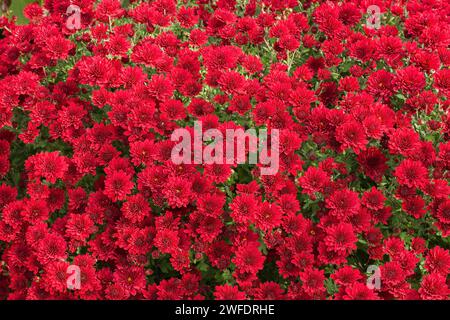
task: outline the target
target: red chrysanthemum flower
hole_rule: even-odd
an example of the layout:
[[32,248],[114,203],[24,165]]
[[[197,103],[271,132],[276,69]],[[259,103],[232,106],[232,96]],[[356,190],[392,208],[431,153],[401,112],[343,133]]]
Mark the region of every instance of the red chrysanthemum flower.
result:
[[278,283],[272,281],[268,281],[270,282],[261,283],[259,287],[254,291],[256,291],[254,295],[255,300],[278,300],[283,299],[284,295],[283,289],[282,289]]
[[55,60],[62,59],[66,59],[70,50],[73,48],[73,44],[70,41],[59,35],[55,35],[57,36],[52,36],[47,39],[46,44],[45,51],[48,57]]
[[[249,1],[238,7],[234,0],[177,2],[173,0],[129,1],[132,5],[122,5],[120,0],[47,0],[25,6],[24,15],[30,23],[20,26],[14,17],[0,19],[0,300],[43,299],[97,300],[152,299],[192,300],[219,299],[333,299],[338,300],[387,299],[450,299],[450,253],[446,237],[450,236],[450,99],[450,35],[450,1],[377,1],[391,23],[376,29],[361,25],[367,1]],[[244,140],[225,141],[223,152],[205,135],[191,139],[198,123],[204,133],[211,128],[224,137],[239,129],[256,136],[258,146],[239,145]],[[190,164],[173,164],[172,152],[179,134],[191,149],[183,148],[183,155],[200,160]],[[73,290],[67,287],[69,265],[80,267],[81,288]],[[370,289],[371,274],[365,268],[372,264],[381,267],[381,288]],[[279,165],[274,175],[263,174],[265,159]],[[236,159],[256,155],[257,163],[237,163]],[[235,154],[226,154],[233,145]]]
[[396,78],[394,84],[397,90],[401,91],[407,94],[413,95],[418,93],[425,88],[426,80],[424,75],[417,67],[411,66],[406,67],[397,71]]
[[111,60],[98,56],[94,56],[92,57],[84,57],[80,60],[78,62],[76,66],[79,71],[79,79],[81,83],[91,85],[93,86],[98,85],[103,85],[107,83],[112,75],[112,64]]
[[269,203],[264,201],[259,207],[256,213],[256,226],[262,230],[267,231],[273,229],[281,224],[282,214],[283,214],[281,209],[278,205]]
[[122,205],[122,212],[126,218],[133,222],[142,222],[145,218],[149,216],[151,210],[148,202],[141,194],[137,194],[128,197],[126,202]]
[[44,268],[44,272],[40,281],[48,293],[52,294],[56,294],[66,292],[67,288],[67,280],[68,276],[67,274],[67,270],[69,266],[69,263],[61,261],[53,261],[46,263]]
[[233,262],[240,271],[247,272],[255,274],[255,273],[263,268],[265,258],[258,249],[258,245],[254,244],[248,244],[237,248],[235,259],[233,257]]
[[125,288],[118,284],[110,284],[106,289],[105,291],[106,295],[105,295],[108,300],[127,300],[130,295],[130,293]]
[[162,252],[165,253],[169,253],[176,249],[178,245],[179,239],[178,234],[176,231],[165,229],[160,229],[162,230],[158,230],[155,238],[154,241],[155,246]]
[[65,240],[61,236],[54,234],[48,234],[37,244],[37,257],[40,262],[44,264],[49,263],[47,262],[54,261],[64,259],[67,257],[66,248],[66,244]]
[[235,197],[229,207],[232,211],[231,216],[237,223],[244,224],[248,221],[254,221],[256,216],[256,212],[258,205],[256,198],[252,195],[243,194]]
[[450,224],[450,200],[447,199],[441,203],[437,209],[437,211],[436,215],[440,222],[441,221],[443,223]]
[[312,269],[308,269],[303,272],[300,272],[300,279],[302,282],[302,288],[307,295],[311,297],[318,297],[326,291],[324,284],[325,277],[323,270]]
[[386,199],[381,191],[380,191],[374,187],[372,187],[372,189],[364,193],[364,194],[361,201],[364,206],[370,209],[374,210],[378,210],[383,208],[384,207],[384,203]]
[[356,235],[354,233],[352,225],[348,223],[339,223],[339,224],[332,226],[326,228],[326,237],[324,238],[324,242],[330,250],[337,252],[349,252],[356,249],[356,245],[357,239]]
[[405,185],[409,187],[419,188],[423,188],[426,184],[428,180],[428,170],[423,166],[421,162],[420,162],[407,159],[402,161],[400,165],[396,168],[394,174],[398,181],[400,185]]
[[375,147],[371,147],[366,150],[361,152],[358,156],[358,161],[362,168],[363,173],[372,179],[376,182],[380,182],[383,176],[388,168],[387,163],[386,165],[387,160],[383,153],[379,149]]
[[366,149],[366,146],[368,142],[363,128],[361,124],[360,124],[355,121],[349,121],[344,124],[340,125],[336,130],[336,140],[342,144],[342,149],[351,148],[357,155],[362,150]]
[[126,198],[131,192],[134,186],[134,184],[131,179],[130,175],[125,172],[121,170],[112,172],[106,176],[105,183],[105,194],[113,201],[118,201],[125,200]]
[[420,297],[425,300],[447,300],[450,293],[445,277],[443,275],[436,273],[432,273],[423,277],[419,290]]
[[136,266],[128,266],[125,268],[118,268],[114,274],[114,279],[116,283],[127,290],[133,296],[145,288],[146,284],[145,274],[143,268]]
[[63,179],[68,169],[68,165],[67,161],[65,157],[60,156],[58,152],[50,152],[46,153],[44,152],[31,157],[26,161],[26,167],[32,176],[33,177],[42,177],[51,183],[55,183],[57,179]]
[[380,267],[380,269],[382,280],[382,285],[384,285],[390,288],[392,288],[400,284],[405,281],[405,276],[406,276],[400,263],[396,261],[392,261],[386,263]]
[[437,246],[429,250],[426,259],[425,268],[431,273],[435,272],[444,275],[442,276],[447,276],[450,272],[450,255],[449,251],[439,247]]
[[322,192],[323,189],[327,182],[329,182],[329,177],[324,171],[319,168],[313,167],[309,167],[305,172],[303,176],[299,178],[300,185],[305,193],[312,195],[316,192]]
[[412,197],[407,197],[407,198],[403,200],[402,207],[403,210],[412,216],[416,219],[418,219],[422,217],[426,214],[426,212],[424,208],[425,206],[425,202],[422,197],[418,196],[414,196]]
[[437,72],[434,76],[434,81],[435,79],[434,85],[442,94],[444,96],[448,96],[450,93],[450,70],[448,69],[442,69]]
[[362,279],[362,276],[360,271],[350,266],[344,266],[331,275],[331,277],[338,285],[345,286],[345,287],[353,284],[357,282]]
[[83,214],[70,214],[67,221],[66,228],[66,235],[72,240],[84,241],[92,234],[96,232],[97,229],[89,215]]
[[345,293],[343,296],[343,300],[378,300],[379,298],[375,292],[367,287],[366,285],[358,282],[357,282],[345,287]]
[[192,183],[187,179],[179,177],[170,177],[162,192],[168,203],[172,207],[186,207],[192,199],[192,194],[191,189]]
[[336,190],[331,196],[326,199],[326,207],[330,209],[331,214],[342,218],[343,217],[350,216],[358,212],[360,205],[360,201],[358,197],[357,193],[350,190]]
[[215,299],[220,300],[245,300],[246,296],[244,292],[239,291],[238,287],[226,284],[224,285],[216,286],[215,288],[214,295]]

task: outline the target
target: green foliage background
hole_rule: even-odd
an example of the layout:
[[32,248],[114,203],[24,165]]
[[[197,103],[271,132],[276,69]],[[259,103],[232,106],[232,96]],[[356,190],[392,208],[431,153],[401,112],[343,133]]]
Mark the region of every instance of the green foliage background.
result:
[[[12,0],[11,3],[8,14],[10,17],[11,15],[17,17],[17,24],[22,24],[20,25],[27,24],[28,20],[23,16],[23,10],[26,5],[30,3],[36,2],[40,2],[39,1],[33,0]],[[3,1],[1,0],[0,0],[1,3]],[[3,12],[2,15],[4,14]]]
[[[25,18],[23,14],[23,10],[26,5],[30,3],[37,2],[42,2],[38,0],[12,0],[10,8],[10,13],[9,11],[10,16],[16,16],[17,18],[17,24],[23,25],[28,23],[28,19]],[[129,4],[129,0],[121,0],[122,6],[126,6]],[[2,16],[3,14],[4,13],[0,13]],[[3,1],[1,0],[0,0],[1,3]]]

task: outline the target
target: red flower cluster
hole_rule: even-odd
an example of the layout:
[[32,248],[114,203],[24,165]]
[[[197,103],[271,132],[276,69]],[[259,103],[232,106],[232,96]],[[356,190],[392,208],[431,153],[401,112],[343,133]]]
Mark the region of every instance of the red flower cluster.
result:
[[[173,0],[131,1],[125,9],[118,0],[45,0],[43,7],[32,3],[23,11],[30,24],[17,26],[13,20],[0,19],[0,299],[448,299],[450,294],[450,140],[450,48],[449,1],[407,1],[401,6],[395,1],[282,1],[268,0],[177,1]],[[170,137],[175,128],[192,129],[194,121],[201,121],[204,129],[217,129],[225,135],[227,129],[279,129],[279,172],[274,175],[261,175],[261,164],[176,164],[170,159],[175,144]],[[367,7],[376,4],[382,13],[380,28],[366,26]],[[67,269],[71,264],[81,268],[80,287],[69,290]],[[80,7],[80,29],[69,27],[67,9],[70,4]],[[381,285],[373,287],[367,284],[378,274]],[[369,266],[375,266],[380,273],[368,273]]]

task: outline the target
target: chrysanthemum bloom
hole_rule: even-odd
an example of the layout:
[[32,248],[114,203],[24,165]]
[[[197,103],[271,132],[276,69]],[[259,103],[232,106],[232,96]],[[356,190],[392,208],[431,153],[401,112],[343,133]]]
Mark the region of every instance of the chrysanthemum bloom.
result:
[[158,230],[155,238],[154,241],[155,246],[162,252],[165,253],[169,253],[176,249],[178,245],[179,241],[178,233],[176,231],[165,229],[162,229]]
[[137,255],[144,255],[149,252],[152,247],[152,241],[154,236],[153,231],[148,227],[144,228],[130,228],[130,232],[131,234],[127,240],[126,248],[130,254]]
[[284,291],[277,282],[269,281],[267,282],[261,283],[259,287],[254,291],[256,291],[254,295],[255,300],[279,300],[284,298]]
[[365,149],[368,142],[362,125],[355,121],[349,121],[339,126],[336,131],[336,138],[342,145],[341,147],[344,151],[346,148],[350,148],[357,154],[359,154],[361,150]]
[[112,76],[112,64],[111,60],[98,56],[94,56],[92,57],[84,57],[80,60],[78,62],[76,66],[79,70],[79,78],[80,82],[84,84],[95,85],[102,85],[107,83],[110,76]]
[[427,184],[428,180],[428,170],[420,162],[407,159],[402,161],[400,165],[396,168],[394,174],[399,184],[409,186],[407,187],[422,188]]
[[119,171],[115,171],[110,174],[106,176],[105,183],[105,194],[113,201],[118,201],[125,200],[126,198],[131,192],[134,186],[130,176],[126,173],[121,170]]
[[443,96],[448,96],[450,93],[450,70],[448,69],[442,69],[437,72],[434,76],[435,81],[434,86],[441,92]]
[[50,261],[54,261],[64,259],[67,257],[66,248],[66,243],[63,237],[55,234],[47,234],[39,243],[37,246],[37,256],[39,261],[44,264]]
[[143,289],[144,289],[146,284],[145,275],[143,268],[136,266],[128,266],[125,268],[118,268],[114,274],[114,279],[116,283],[126,289],[130,294],[134,296]]
[[398,285],[402,282],[405,281],[405,274],[400,263],[396,261],[392,261],[386,263],[380,267],[380,271],[381,273],[383,285],[387,286],[388,288],[392,288]]
[[105,289],[106,297],[109,300],[127,300],[130,295],[130,294],[125,288],[118,284],[111,284]]
[[206,194],[203,198],[198,199],[197,206],[198,210],[208,215],[216,216],[221,214],[226,200],[225,196],[222,194],[214,194],[210,195]]
[[133,222],[142,222],[145,218],[149,216],[151,210],[148,202],[141,194],[137,194],[128,197],[122,207],[122,212],[126,218]]
[[360,271],[357,269],[351,266],[343,266],[343,267],[335,271],[331,276],[331,277],[336,283],[337,284],[341,286],[348,286],[362,279],[362,275]]
[[7,224],[15,229],[17,229],[21,228],[24,223],[23,214],[23,202],[19,201],[15,201],[8,203],[2,210],[2,222]]
[[315,269],[309,269],[300,273],[300,279],[302,282],[302,288],[307,295],[311,297],[318,297],[325,292],[324,279],[325,281],[324,271]]
[[437,210],[437,218],[443,223],[450,223],[450,200],[447,199],[440,204]]
[[208,249],[207,252],[208,259],[210,260],[212,265],[220,269],[225,269],[229,265],[231,261],[231,257],[232,253],[231,246],[222,240],[214,241]]
[[372,218],[371,214],[369,210],[365,208],[361,208],[357,213],[349,217],[348,220],[352,225],[356,233],[360,233],[365,231],[369,229],[372,223]]
[[179,177],[173,177],[168,180],[166,185],[162,192],[164,196],[167,200],[169,206],[176,208],[177,207],[184,207],[188,205],[192,198],[192,194],[191,189],[192,183],[188,179]]
[[204,175],[209,176],[214,182],[218,183],[222,183],[226,181],[232,173],[231,166],[227,164],[222,164],[214,163],[212,164],[206,164],[205,166]]
[[450,291],[446,282],[445,276],[438,273],[430,273],[432,274],[425,275],[422,280],[421,285],[418,291],[419,291],[420,297],[425,300],[444,300],[448,299],[448,295],[450,294]]
[[170,98],[170,97],[173,93],[173,88],[172,84],[170,80],[161,75],[154,75],[151,79],[148,85],[148,91],[150,95],[154,97],[158,100],[163,102]]
[[360,201],[358,197],[357,193],[347,189],[345,190],[338,190],[333,193],[330,197],[326,199],[326,207],[330,209],[331,214],[342,218],[343,217],[350,216],[358,211],[360,207]]
[[[196,230],[201,237],[203,241],[207,241],[208,242],[214,240],[222,231],[223,224],[222,220],[216,217],[212,216],[207,216],[201,217],[204,215],[200,214],[198,217],[199,223]],[[194,214],[191,214],[190,218],[191,218],[196,215]]]
[[216,285],[214,295],[215,299],[220,300],[245,300],[246,296],[244,292],[240,292],[237,286],[232,286],[228,284],[217,286]]
[[424,74],[417,67],[409,66],[404,68],[397,71],[396,78],[394,82],[396,89],[404,93],[412,95],[419,93],[424,88],[426,84],[426,80]]
[[345,288],[345,293],[342,298],[344,300],[378,300],[379,298],[377,294],[372,290],[367,287],[368,286],[362,283],[356,282],[346,287]]
[[[71,29],[61,17],[70,1],[47,0],[27,6],[24,13],[31,23],[21,26],[12,19],[0,19],[0,300],[35,299],[303,299],[449,299],[450,255],[445,237],[450,236],[450,141],[450,70],[449,1],[408,1],[406,16],[402,6],[386,2],[382,9],[395,23],[377,30],[360,26],[364,8],[354,1],[315,1],[263,1],[271,10],[260,10],[260,1],[248,1],[236,11],[235,1],[195,1],[185,4],[171,0],[133,1],[131,6],[122,6],[118,0],[104,0],[82,7],[82,33]],[[186,126],[192,135],[192,121],[201,121],[204,129],[280,129],[280,169],[276,175],[262,176],[259,164],[207,164],[175,165],[170,158],[175,142],[169,138],[173,130]],[[370,263],[381,265],[381,289],[368,289],[363,267]],[[69,264],[81,267],[81,290],[69,290],[67,286]]]
[[126,54],[130,46],[130,44],[126,37],[122,35],[118,34],[114,34],[110,36],[109,40],[106,45],[108,51],[111,55],[118,56],[126,56]]
[[243,224],[249,221],[254,221],[256,214],[257,206],[258,208],[258,203],[254,195],[249,195],[243,194],[235,197],[230,205],[231,213],[231,217],[238,223]]
[[57,35],[56,36],[52,36],[47,39],[45,50],[48,57],[55,60],[62,59],[66,59],[70,50],[72,49],[74,45],[68,40],[61,36]]
[[324,238],[324,242],[329,249],[336,252],[345,252],[347,253],[357,248],[356,247],[357,238],[354,233],[352,225],[348,223],[339,223],[339,224],[332,226],[326,228],[326,237]]
[[158,286],[157,287],[157,298],[161,300],[178,300],[182,299],[185,291],[183,287],[181,287],[181,283],[180,279],[176,278],[172,278],[167,280],[162,280]]
[[322,192],[324,185],[329,181],[329,177],[324,171],[319,168],[313,167],[309,167],[305,172],[303,176],[299,178],[299,183],[302,188],[302,192],[312,195],[316,192]]
[[12,202],[16,199],[17,195],[17,190],[15,187],[9,186],[5,184],[1,184],[3,185],[0,185],[0,209],[4,209],[2,208],[11,202]]
[[265,258],[261,253],[258,248],[257,244],[248,244],[243,246],[242,246],[237,249],[235,258],[233,258],[233,262],[239,270],[249,272],[254,274],[258,271],[262,269]]
[[384,207],[384,203],[386,199],[381,191],[375,188],[377,187],[372,187],[372,189],[364,193],[364,194],[361,201],[363,205],[370,209],[374,210],[378,210],[383,208]]
[[393,75],[385,70],[381,69],[374,72],[370,75],[367,81],[367,92],[388,102],[393,93],[393,89],[392,85],[393,79]]
[[42,200],[35,200],[31,199],[27,201],[23,212],[23,219],[31,224],[34,224],[38,222],[47,220],[49,217],[50,212],[49,211],[46,201]]
[[263,202],[259,207],[256,213],[256,226],[262,230],[267,231],[273,229],[281,224],[282,214],[281,208],[277,205],[266,202]]
[[71,214],[67,220],[66,229],[66,235],[72,240],[84,241],[93,233],[97,230],[92,219],[88,215],[84,214]]
[[414,130],[406,128],[402,128],[395,131],[390,138],[389,143],[389,149],[391,153],[396,154],[400,154],[406,157],[410,156],[417,152],[417,150],[420,146],[420,140],[418,134]]
[[188,251],[184,251],[178,250],[174,252],[173,252],[170,259],[170,262],[175,270],[178,271],[183,274],[186,272],[189,272],[191,263],[190,259],[190,255]]
[[449,251],[444,249],[437,246],[429,250],[426,259],[425,268],[431,273],[436,272],[441,274],[446,277],[450,272],[450,255]]
[[403,200],[402,207],[403,210],[415,218],[418,219],[425,215],[426,213],[425,208],[424,210],[425,205],[425,201],[419,196],[414,196],[412,197],[407,197],[407,198]]
[[67,291],[67,268],[69,267],[69,263],[62,261],[52,261],[46,264],[45,263],[44,272],[42,275],[42,279],[40,280],[47,291],[51,294],[56,294],[61,293]]
[[363,173],[372,179],[376,182],[380,182],[383,176],[388,168],[387,163],[386,165],[387,160],[383,153],[379,149],[375,147],[371,147],[366,150],[361,152],[358,156],[358,161],[362,168]]
[[48,152],[40,153],[36,155],[29,158],[26,163],[26,166],[32,176],[37,177],[42,177],[51,183],[55,183],[57,179],[63,179],[68,169],[68,164],[65,157],[60,156],[58,152]]

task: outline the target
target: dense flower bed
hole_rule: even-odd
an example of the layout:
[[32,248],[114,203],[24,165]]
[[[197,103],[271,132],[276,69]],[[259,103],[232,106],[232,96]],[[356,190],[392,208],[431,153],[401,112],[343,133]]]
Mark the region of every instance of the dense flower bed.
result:
[[[33,3],[24,10],[30,23],[21,27],[3,16],[0,26],[0,299],[449,299],[450,236],[450,116],[448,112],[450,87],[450,2],[443,0],[417,1],[296,1],[292,0],[134,1],[124,8],[117,0],[45,0],[43,7]],[[260,164],[174,164],[170,155],[175,143],[170,138],[174,129],[193,126],[194,121],[202,121],[203,128],[279,129],[280,164],[277,175],[260,175]],[[80,266],[81,286],[72,290],[67,288],[68,266]],[[382,13],[379,29],[366,24],[368,6],[377,5]],[[374,266],[381,278],[381,287],[367,286],[368,266]],[[66,11],[70,4],[80,7],[81,28],[70,28],[77,17]]]

